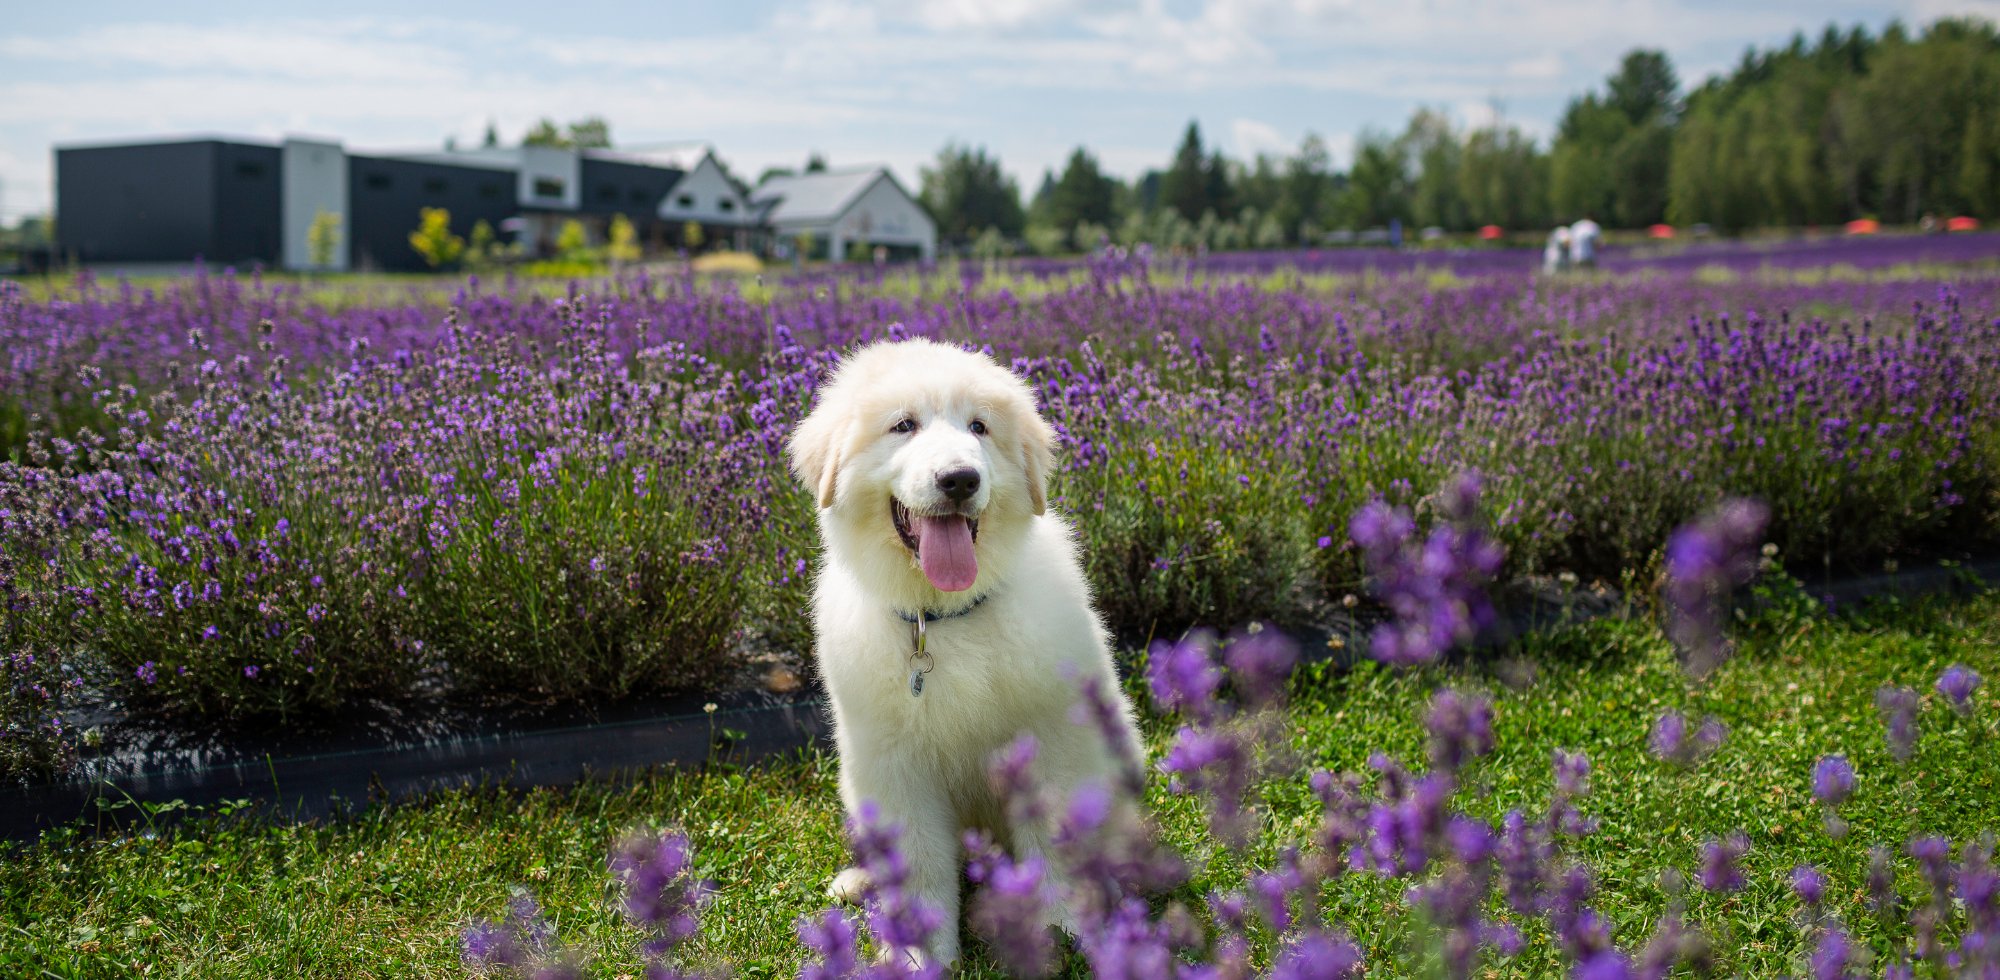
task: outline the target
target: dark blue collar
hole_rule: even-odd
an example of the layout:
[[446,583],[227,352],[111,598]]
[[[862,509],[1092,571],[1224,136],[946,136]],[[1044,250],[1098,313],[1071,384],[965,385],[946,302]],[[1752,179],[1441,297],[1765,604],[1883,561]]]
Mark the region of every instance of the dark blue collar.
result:
[[[957,612],[946,614],[935,613],[927,609],[922,612],[922,619],[925,624],[966,615],[987,600],[990,594],[978,596],[973,602]],[[918,622],[917,616],[899,610],[894,610],[899,618],[907,623],[914,624]]]

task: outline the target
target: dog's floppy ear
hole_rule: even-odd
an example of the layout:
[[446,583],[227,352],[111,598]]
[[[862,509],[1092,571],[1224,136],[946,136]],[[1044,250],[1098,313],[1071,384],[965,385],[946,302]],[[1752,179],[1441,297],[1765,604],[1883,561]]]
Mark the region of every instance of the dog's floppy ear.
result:
[[1033,514],[1041,517],[1046,511],[1046,482],[1053,467],[1056,435],[1052,427],[1030,406],[1023,417],[1021,428],[1023,461]]
[[823,404],[795,426],[788,445],[792,472],[807,489],[815,491],[818,508],[824,509],[832,506],[837,488],[837,475],[842,463],[842,453],[850,428],[848,420],[830,411]]

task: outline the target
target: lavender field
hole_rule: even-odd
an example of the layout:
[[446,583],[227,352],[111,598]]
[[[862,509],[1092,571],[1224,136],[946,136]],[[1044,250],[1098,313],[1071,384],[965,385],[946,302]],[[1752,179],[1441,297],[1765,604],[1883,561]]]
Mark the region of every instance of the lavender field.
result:
[[334,287],[219,273],[148,288],[82,279],[41,299],[0,283],[0,583],[7,604],[0,766],[15,773],[60,770],[76,760],[75,712],[104,706],[196,724],[324,718],[356,698],[578,699],[726,683],[749,659],[800,659],[814,539],[808,500],[785,477],[778,447],[841,348],[881,337],[932,335],[982,347],[1033,380],[1065,443],[1057,497],[1079,526],[1102,610],[1129,643],[1207,623],[1306,623],[1368,589],[1348,518],[1374,500],[1432,522],[1436,490],[1454,473],[1481,474],[1483,519],[1506,554],[1502,580],[1645,584],[1669,530],[1730,494],[1768,502],[1771,540],[1795,570],[1846,573],[1891,561],[1974,555],[2000,542],[2000,239],[1973,237],[1809,246],[1809,254],[1850,270],[1837,278],[1773,265],[1771,249],[1712,249],[1699,264],[1613,256],[1614,273],[1546,281],[1491,252],[1439,283],[1434,268],[1356,275],[1272,256],[1169,260],[1119,253],[1064,267],[877,273],[764,283],[633,276],[547,294],[529,283],[477,283],[354,302]]
[[[1100,607],[1133,655],[1132,693],[1151,702],[1147,753],[1112,791],[1143,795],[1148,827],[1107,824],[1104,792],[1049,800],[1024,779],[1029,742],[995,760],[1011,806],[1052,818],[1080,914],[1073,944],[1040,928],[1054,894],[1045,866],[975,849],[971,972],[1119,976],[1555,975],[1613,978],[1800,969],[1815,977],[1991,976],[2000,937],[1991,851],[1993,599],[1835,620],[1793,580],[1992,553],[2000,544],[2000,238],[1971,237],[1614,252],[1600,274],[1537,279],[1514,253],[1153,257],[711,281],[645,273],[590,284],[273,282],[226,272],[146,286],[84,279],[35,292],[0,283],[0,579],[1,773],[32,780],[77,770],[118,717],[185,729],[333,726],[358,703],[608,702],[667,689],[719,690],[777,663],[810,670],[803,609],[816,551],[809,497],[786,476],[779,447],[842,349],[871,339],[925,334],[983,347],[1033,381],[1065,444],[1054,500],[1076,521]],[[0,964],[56,973],[198,963],[219,975],[473,972],[503,976],[661,975],[936,976],[870,957],[921,940],[936,918],[900,893],[894,827],[839,827],[824,753],[761,770],[705,769],[526,795],[457,792],[326,823],[226,819],[95,846],[67,828],[10,857],[0,907],[25,942]],[[1580,594],[1620,592],[1628,615],[1531,636],[1463,669],[1435,662],[1526,591]],[[1186,633],[1256,621],[1303,627],[1357,614],[1374,625],[1370,664],[1302,666],[1279,632]],[[883,882],[862,919],[821,910],[816,886],[849,856]],[[1733,630],[1728,597],[1755,578],[1760,612]]]

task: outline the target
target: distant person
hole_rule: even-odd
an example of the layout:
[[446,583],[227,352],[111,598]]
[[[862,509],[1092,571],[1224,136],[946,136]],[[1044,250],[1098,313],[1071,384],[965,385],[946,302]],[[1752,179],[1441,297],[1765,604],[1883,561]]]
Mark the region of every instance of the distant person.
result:
[[1402,224],[1399,218],[1391,218],[1389,225],[1390,247],[1399,250],[1403,242]]
[[1571,264],[1578,268],[1594,268],[1597,263],[1598,244],[1602,234],[1601,227],[1587,215],[1570,226],[1570,240]]
[[1571,232],[1569,226],[1559,226],[1550,233],[1544,252],[1544,273],[1551,275],[1559,274],[1569,268],[1571,259]]

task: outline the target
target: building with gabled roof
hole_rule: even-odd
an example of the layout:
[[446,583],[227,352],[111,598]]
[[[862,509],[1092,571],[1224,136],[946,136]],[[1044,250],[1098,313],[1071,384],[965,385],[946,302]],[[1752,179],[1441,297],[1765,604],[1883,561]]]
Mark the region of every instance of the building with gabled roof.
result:
[[937,245],[936,224],[916,199],[908,193],[885,167],[769,176],[751,192],[750,199],[765,227],[777,238],[805,246],[811,257],[843,258],[854,245],[884,248],[891,257],[935,260]]

